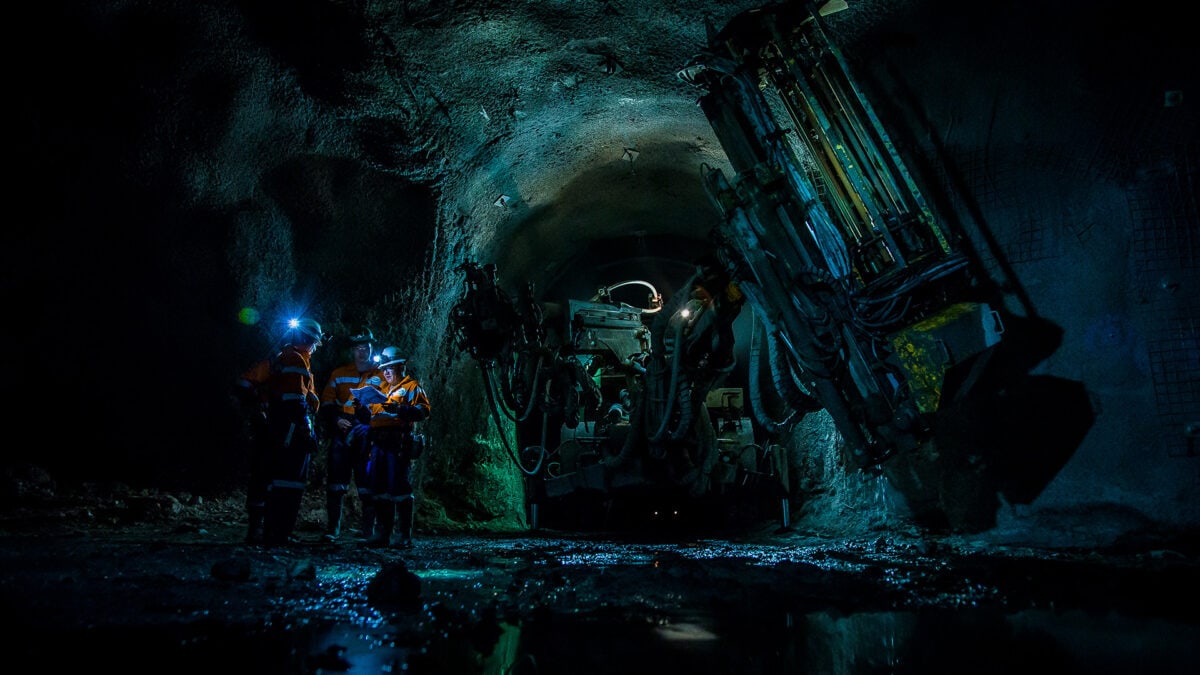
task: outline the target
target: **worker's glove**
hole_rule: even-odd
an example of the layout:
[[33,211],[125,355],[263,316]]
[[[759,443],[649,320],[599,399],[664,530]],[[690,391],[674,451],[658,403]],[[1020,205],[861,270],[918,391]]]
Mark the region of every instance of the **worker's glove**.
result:
[[366,424],[356,424],[351,428],[346,437],[349,445],[353,447],[366,446],[367,435],[370,427]]
[[369,424],[371,417],[371,412],[369,406],[361,405],[356,402],[355,405],[355,415],[356,421],[360,424]]
[[388,403],[385,408],[388,412],[394,414],[399,420],[414,422],[425,420],[425,410],[417,406],[404,404]]

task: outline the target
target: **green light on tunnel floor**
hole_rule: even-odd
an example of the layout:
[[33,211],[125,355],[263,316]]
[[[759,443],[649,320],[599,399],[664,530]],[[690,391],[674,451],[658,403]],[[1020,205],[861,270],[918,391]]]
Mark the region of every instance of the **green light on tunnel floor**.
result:
[[445,569],[428,569],[424,570],[413,570],[413,573],[421,579],[438,580],[462,580],[480,577],[485,573],[481,570]]

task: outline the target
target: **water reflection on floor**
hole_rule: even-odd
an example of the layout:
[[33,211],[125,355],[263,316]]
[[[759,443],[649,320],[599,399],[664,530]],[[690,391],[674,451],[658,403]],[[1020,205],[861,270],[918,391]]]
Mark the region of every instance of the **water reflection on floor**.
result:
[[[916,541],[831,542],[796,538],[753,544],[710,539],[668,543],[571,538],[445,538],[429,539],[404,554],[347,547],[303,547],[283,551],[62,539],[23,541],[24,555],[8,566],[2,609],[15,625],[6,636],[18,648],[4,652],[26,667],[5,672],[234,673],[457,673],[485,675],[690,673],[926,674],[937,673],[1193,674],[1200,663],[1200,625],[1184,592],[1197,571],[1191,561],[1165,552],[1109,559],[1089,554],[960,549]],[[411,603],[380,603],[370,587],[393,566],[420,581]],[[206,570],[232,553],[249,556],[256,575],[234,584],[209,578]]]
[[[179,637],[162,635],[161,672],[185,670],[272,673],[477,673],[481,675],[624,673],[817,673],[842,675],[892,673],[1012,673],[1036,672],[1105,674],[1149,673],[1191,675],[1200,663],[1200,626],[1170,621],[1041,609],[1006,614],[990,609],[900,611],[849,613],[831,608],[757,615],[748,607],[720,611],[687,611],[658,615],[634,614],[620,609],[583,616],[543,615],[515,624],[500,621],[491,633],[451,632],[424,638],[390,626],[355,627],[344,623],[301,626],[240,636],[221,632],[179,640],[174,655],[166,643]],[[106,649],[120,649],[123,642],[131,654],[145,654],[148,635],[105,635]]]

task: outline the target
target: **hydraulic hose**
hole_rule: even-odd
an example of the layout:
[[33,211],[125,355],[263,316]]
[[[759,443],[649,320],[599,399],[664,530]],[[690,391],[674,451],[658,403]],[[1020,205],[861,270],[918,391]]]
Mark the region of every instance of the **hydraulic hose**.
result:
[[[682,359],[678,349],[682,339],[684,322],[679,321],[675,328],[674,343],[677,347],[676,352],[672,357],[668,393],[664,402],[658,427],[650,439],[653,442],[660,442],[666,434],[669,419],[674,410],[675,401],[677,396]],[[662,373],[661,368],[657,373]],[[666,349],[664,344],[661,348]],[[661,389],[661,383],[658,388]]]
[[792,404],[793,396],[800,396],[798,390],[792,391],[787,395],[782,392],[783,379],[787,379],[790,385],[790,375],[786,378],[781,378],[774,354],[778,350],[768,347],[772,353],[769,363],[776,392],[791,411],[785,418],[778,420],[772,418],[766,410],[763,399],[764,391],[760,373],[762,366],[762,336],[765,330],[759,330],[759,324],[755,316],[752,325],[749,372],[750,406],[756,420],[767,433],[774,436],[787,431],[800,414],[800,408]]
[[[679,401],[680,417],[677,425],[668,435],[671,440],[676,441],[680,440],[685,437],[689,429],[694,416],[693,395],[693,390],[690,384],[681,388],[677,397]],[[668,418],[664,417],[663,422],[665,423]]]
[[[537,398],[535,394],[540,375],[543,356],[539,356],[530,388],[531,393],[525,409],[520,416],[517,416],[509,401],[516,401],[511,392],[511,386],[508,378],[503,378],[504,387],[508,394],[501,397],[504,402],[503,413],[505,417],[514,422],[524,422],[531,413]],[[485,377],[485,386],[488,390],[489,397],[494,401],[496,397],[494,391],[498,386],[496,382],[497,375],[492,367],[484,367]]]
[[[538,460],[533,469],[526,469],[509,444],[507,434],[501,422],[501,416],[494,388],[493,375],[490,368],[483,368],[484,388],[486,393],[490,411],[503,445],[512,462],[527,476],[534,476],[539,472],[546,456],[544,445],[540,448]],[[504,415],[512,419],[508,414]]]
[[[663,334],[672,317],[690,298],[690,290],[703,273],[698,269],[673,296],[670,310],[659,313],[656,317],[651,332],[652,346],[652,358],[661,363],[666,357],[666,347]],[[673,411],[679,383],[682,358],[681,351],[684,322],[679,320],[674,329],[674,353],[671,360],[671,372],[668,393],[657,429],[649,440],[656,443],[662,441],[666,434],[670,416]],[[657,389],[661,392],[661,383],[658,379],[664,369],[656,368],[653,373],[656,381]]]

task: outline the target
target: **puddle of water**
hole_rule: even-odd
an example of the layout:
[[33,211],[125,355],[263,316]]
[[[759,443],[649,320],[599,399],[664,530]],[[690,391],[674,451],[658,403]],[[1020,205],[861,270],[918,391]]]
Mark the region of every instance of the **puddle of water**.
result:
[[65,664],[122,673],[153,672],[353,673],[469,673],[482,675],[640,673],[739,674],[794,673],[852,675],[955,673],[1025,673],[1047,669],[1057,675],[1149,673],[1191,675],[1200,663],[1200,624],[1077,611],[1031,610],[1007,613],[992,609],[903,611],[848,613],[828,608],[755,613],[751,607],[720,610],[653,612],[612,609],[579,616],[548,612],[514,623],[434,628],[430,625],[306,623],[255,631],[201,622],[173,627],[101,628],[64,636],[38,652],[38,671],[57,672]]

